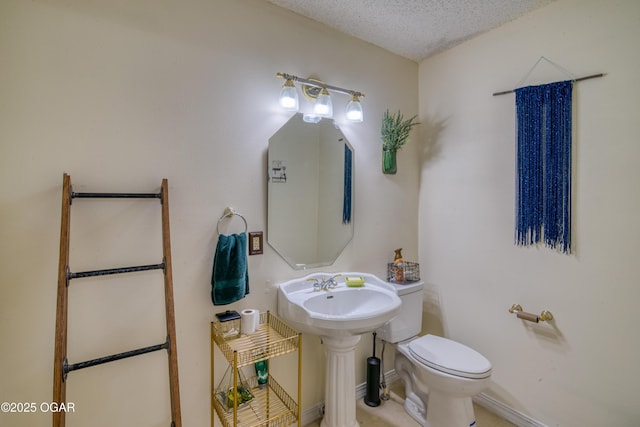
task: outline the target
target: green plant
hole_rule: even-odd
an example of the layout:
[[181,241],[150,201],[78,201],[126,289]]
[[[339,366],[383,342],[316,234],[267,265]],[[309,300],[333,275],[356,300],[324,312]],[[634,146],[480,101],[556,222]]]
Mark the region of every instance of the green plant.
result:
[[381,131],[381,136],[383,143],[383,149],[387,151],[397,151],[406,143],[412,128],[420,123],[415,121],[418,117],[415,115],[409,119],[405,120],[401,112],[399,111],[395,114],[390,114],[388,108],[383,115]]

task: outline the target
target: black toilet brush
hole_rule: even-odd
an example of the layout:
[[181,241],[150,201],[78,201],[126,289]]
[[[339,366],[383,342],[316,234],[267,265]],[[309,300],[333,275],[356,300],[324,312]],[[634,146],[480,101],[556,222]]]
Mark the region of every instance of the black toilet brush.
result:
[[367,358],[367,373],[366,394],[364,400],[365,404],[372,407],[379,406],[381,402],[379,394],[380,390],[380,359],[376,357],[376,352],[375,348],[376,344],[376,332],[373,332],[373,353],[372,357]]

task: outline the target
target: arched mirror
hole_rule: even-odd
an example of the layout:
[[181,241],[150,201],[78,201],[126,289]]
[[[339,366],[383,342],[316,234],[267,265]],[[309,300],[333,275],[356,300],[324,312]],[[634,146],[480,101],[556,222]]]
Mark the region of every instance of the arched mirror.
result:
[[353,158],[354,150],[339,128],[333,121],[324,119],[317,123],[304,122],[302,114],[297,113],[270,138],[268,152],[268,167],[269,171],[267,241],[293,269],[303,269],[331,265],[353,237]]

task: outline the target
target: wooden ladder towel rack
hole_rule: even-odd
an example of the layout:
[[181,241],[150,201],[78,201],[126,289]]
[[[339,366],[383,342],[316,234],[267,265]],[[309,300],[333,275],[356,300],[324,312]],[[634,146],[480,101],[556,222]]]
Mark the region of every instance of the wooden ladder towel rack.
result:
[[[58,276],[53,387],[53,401],[59,404],[66,403],[67,374],[72,371],[109,362],[165,349],[168,353],[169,383],[171,406],[171,427],[182,427],[181,420],[175,325],[169,221],[168,183],[166,178],[162,180],[161,191],[157,193],[73,193],[70,176],[64,173],[63,180],[59,269]],[[167,338],[165,342],[160,344],[69,365],[67,358],[67,335],[68,289],[70,279],[135,272],[162,269],[164,274],[165,311]],[[138,198],[159,199],[162,207],[162,229],[163,261],[159,264],[72,273],[69,269],[70,229],[70,207],[74,198]],[[53,412],[53,427],[65,427],[65,411]]]

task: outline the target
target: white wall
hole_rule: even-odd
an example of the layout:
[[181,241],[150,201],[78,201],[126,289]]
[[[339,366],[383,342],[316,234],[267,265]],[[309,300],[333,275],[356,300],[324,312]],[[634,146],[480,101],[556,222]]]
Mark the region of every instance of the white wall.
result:
[[[177,333],[183,426],[209,426],[209,323],[222,308],[276,310],[275,292],[266,286],[303,275],[290,269],[268,245],[263,255],[248,258],[252,294],[230,307],[213,307],[209,296],[216,223],[229,204],[245,215],[251,232],[266,229],[266,154],[268,138],[288,119],[275,102],[283,80],[274,77],[277,71],[321,78],[333,84],[364,91],[365,123],[355,125],[341,124],[355,151],[355,237],[329,271],[369,271],[383,276],[396,247],[404,247],[406,259],[417,260],[418,171],[417,139],[400,153],[398,176],[382,175],[379,123],[385,108],[416,114],[418,110],[418,65],[258,0],[30,1],[8,0],[0,2],[0,195],[0,338],[0,401],[45,402],[52,398],[53,346],[62,173],[70,173],[76,191],[155,191],[165,176],[169,181]],[[162,296],[156,293],[162,278],[135,276],[122,285],[106,280],[72,285],[70,361],[75,362],[163,341]],[[77,400],[77,412],[68,417],[68,426],[168,426],[165,354],[157,353],[69,374],[68,397]],[[76,270],[113,267],[112,263],[157,262],[159,209],[130,203],[73,205],[72,266]],[[304,337],[303,409],[322,400],[324,356],[317,337]],[[50,414],[0,414],[0,426],[50,425]],[[365,358],[370,353],[370,339],[363,339],[356,379],[364,381]],[[94,245],[99,238],[116,239],[116,254]],[[348,99],[334,99],[336,113],[343,109]],[[287,384],[296,376],[294,371],[280,382]],[[141,245],[132,243],[141,234]]]
[[[434,299],[439,300],[445,334],[477,349],[493,361],[493,382],[489,394],[549,426],[640,426],[640,370],[636,367],[640,354],[635,314],[640,296],[639,280],[640,226],[638,222],[640,170],[638,166],[640,123],[640,87],[637,78],[640,61],[640,1],[559,0],[518,20],[420,63],[420,111],[423,151],[420,190],[420,266]],[[513,88],[541,56],[545,56],[578,76],[604,72],[606,77],[577,83],[574,88],[573,254],[568,256],[543,248],[514,247],[515,129],[514,95],[493,97],[491,93]],[[520,321],[506,311],[514,302],[535,313],[548,308],[557,317],[554,323],[534,324]],[[564,80],[562,72],[551,73],[542,66],[542,77],[535,70],[529,84],[538,79]]]

